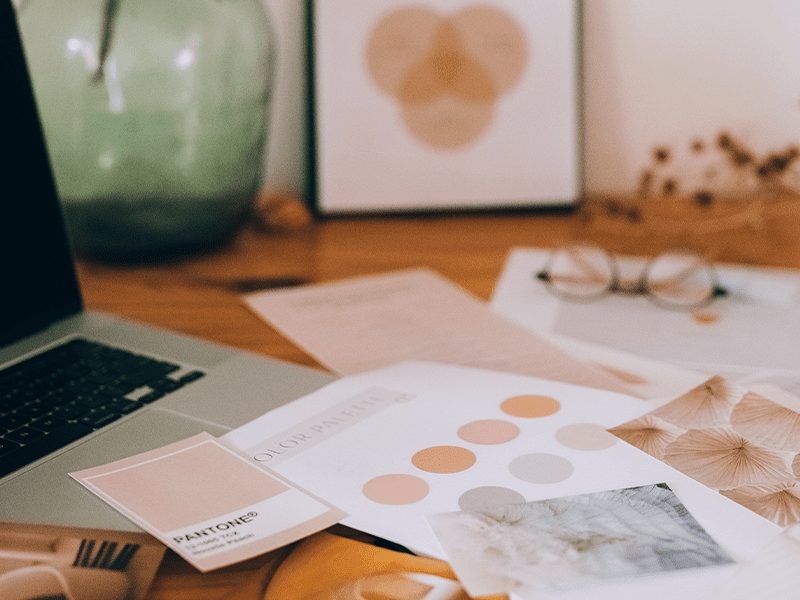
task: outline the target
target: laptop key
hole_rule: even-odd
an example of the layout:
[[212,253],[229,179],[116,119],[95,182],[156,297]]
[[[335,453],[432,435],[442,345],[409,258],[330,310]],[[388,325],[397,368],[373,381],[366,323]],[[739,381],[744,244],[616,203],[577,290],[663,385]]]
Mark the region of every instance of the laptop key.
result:
[[20,427],[30,420],[26,417],[12,413],[0,416],[0,430],[4,429],[9,431],[16,429]]
[[151,403],[165,396],[165,392],[158,390],[154,390],[139,397],[137,401],[146,404]]
[[76,400],[79,403],[90,408],[97,408],[101,406],[106,403],[110,399],[104,396],[90,394],[88,395],[82,395],[77,397]]
[[94,424],[92,426],[96,429],[100,428],[119,419],[122,415],[115,412],[111,412],[95,420]]
[[16,414],[29,417],[31,419],[40,417],[50,412],[51,408],[43,404],[37,402],[33,402],[19,407],[15,412]]
[[182,387],[182,384],[176,380],[168,378],[164,378],[154,381],[148,382],[148,386],[153,389],[168,393]]
[[52,452],[90,433],[92,429],[86,425],[70,423],[30,443],[12,450],[4,455],[0,461],[0,477],[12,472],[19,468]]
[[104,409],[95,409],[79,418],[78,422],[89,426],[95,429],[99,428],[120,418],[120,414]]
[[31,442],[45,435],[44,432],[34,429],[28,426],[25,426],[12,431],[4,435],[4,438],[11,441],[16,442],[23,445]]
[[30,425],[32,428],[48,433],[66,424],[66,421],[54,416],[49,415],[42,418],[32,421]]
[[194,381],[203,377],[205,373],[196,370],[188,373],[182,376],[178,381],[183,385],[190,383]]
[[0,456],[12,451],[20,447],[20,444],[7,440],[0,438]]
[[53,414],[65,420],[73,420],[88,412],[90,409],[86,406],[75,401],[70,402],[54,409]]
[[103,406],[106,409],[123,415],[128,414],[144,407],[144,404],[140,402],[123,399],[116,399]]

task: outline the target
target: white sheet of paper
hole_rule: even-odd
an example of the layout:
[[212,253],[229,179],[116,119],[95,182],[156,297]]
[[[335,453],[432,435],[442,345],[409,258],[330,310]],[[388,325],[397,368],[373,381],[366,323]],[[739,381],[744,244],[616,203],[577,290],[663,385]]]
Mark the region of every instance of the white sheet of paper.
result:
[[[764,369],[784,369],[797,372],[795,343],[800,336],[800,272],[783,269],[715,265],[721,284],[730,291],[729,297],[717,301],[707,308],[718,316],[717,322],[704,324],[693,318],[690,312],[664,309],[641,297],[610,295],[597,301],[581,303],[564,300],[551,293],[533,275],[543,268],[551,250],[517,248],[510,253],[493,295],[491,305],[494,310],[535,333],[555,335],[555,340],[568,340],[565,348],[572,349],[573,341],[590,344],[582,357],[590,356],[593,349],[600,352],[598,346],[664,363],[660,372],[657,362],[653,363],[648,375],[655,387],[651,390],[638,390],[661,396],[675,395],[698,384],[697,374],[745,374]],[[646,259],[627,257],[617,260],[623,272],[640,273]],[[611,366],[624,369],[625,363],[636,366],[634,361],[621,356]],[[601,363],[610,359],[598,354]]]
[[[345,524],[394,541],[426,554],[443,557],[443,552],[424,519],[427,515],[457,510],[477,495],[494,495],[527,501],[663,482],[667,483],[704,528],[736,560],[749,558],[780,531],[775,525],[623,442],[611,440],[603,429],[648,411],[651,405],[630,396],[518,375],[432,363],[410,362],[346,378],[266,414],[222,438],[257,463],[263,464],[349,513]],[[609,585],[610,593],[643,593],[647,598],[701,597],[699,593],[721,583],[731,572],[726,566],[700,577],[691,573],[673,573],[653,590],[652,581]]]
[[336,282],[254,294],[244,298],[251,309],[334,371],[341,374],[351,374],[385,366],[401,360],[429,360],[525,374],[622,392],[631,392],[619,378],[574,358],[559,348],[494,313],[483,303],[436,273],[425,269],[415,269]]
[[765,598],[776,599],[797,598],[800,588],[800,571],[797,566],[800,562],[800,526],[793,526],[765,547],[756,560],[741,566],[726,583],[709,596],[707,600],[749,600]]

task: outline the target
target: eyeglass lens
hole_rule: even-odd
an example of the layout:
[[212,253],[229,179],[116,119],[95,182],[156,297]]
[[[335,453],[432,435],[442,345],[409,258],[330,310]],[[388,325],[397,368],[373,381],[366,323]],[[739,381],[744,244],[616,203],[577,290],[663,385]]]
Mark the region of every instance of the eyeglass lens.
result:
[[615,278],[615,272],[613,260],[604,250],[598,247],[589,245],[572,245],[554,251],[547,269],[548,281],[553,290],[565,296],[575,298],[589,298],[601,295],[610,288]]
[[645,277],[645,283],[649,292],[655,299],[670,305],[691,307],[705,303],[713,297],[716,284],[714,273],[709,264],[700,256],[690,253],[670,252],[658,256],[648,266]]

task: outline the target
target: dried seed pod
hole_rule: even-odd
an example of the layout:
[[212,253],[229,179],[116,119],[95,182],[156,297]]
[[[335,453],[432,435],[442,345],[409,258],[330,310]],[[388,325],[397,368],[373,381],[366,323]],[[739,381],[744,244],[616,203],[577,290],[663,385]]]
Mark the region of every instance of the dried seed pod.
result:
[[701,428],[718,425],[728,424],[732,409],[741,396],[741,392],[721,377],[715,376],[681,396],[653,412],[654,415],[684,429]]
[[800,452],[800,414],[774,402],[756,393],[748,392],[732,411],[730,422],[734,430],[749,439],[761,445],[778,450]]
[[608,429],[610,433],[652,456],[659,459],[663,459],[663,453],[667,446],[679,437],[685,431],[673,425],[652,415],[646,415],[637,419],[621,425]]
[[713,427],[715,428],[689,430],[666,447],[663,460],[671,466],[706,485],[718,490],[730,489],[750,485],[772,485],[789,480],[794,477],[791,467],[791,455],[762,447],[749,441],[728,427]]
[[769,486],[745,486],[734,489],[721,491],[721,494],[740,504],[782,527],[800,521],[800,484],[795,481],[789,481],[777,485]]
[[263,230],[271,232],[285,232],[298,231],[308,228],[312,222],[311,214],[302,199],[296,194],[288,192],[281,192],[273,193],[261,192],[254,208],[255,221]]

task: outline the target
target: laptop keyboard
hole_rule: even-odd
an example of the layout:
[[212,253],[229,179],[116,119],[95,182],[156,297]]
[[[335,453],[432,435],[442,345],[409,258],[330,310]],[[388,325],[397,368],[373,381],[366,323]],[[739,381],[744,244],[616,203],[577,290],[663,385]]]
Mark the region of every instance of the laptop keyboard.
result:
[[137,354],[129,351],[80,338],[71,340],[0,371],[0,477],[5,475],[114,421],[204,376],[202,371],[188,371],[180,365]]

